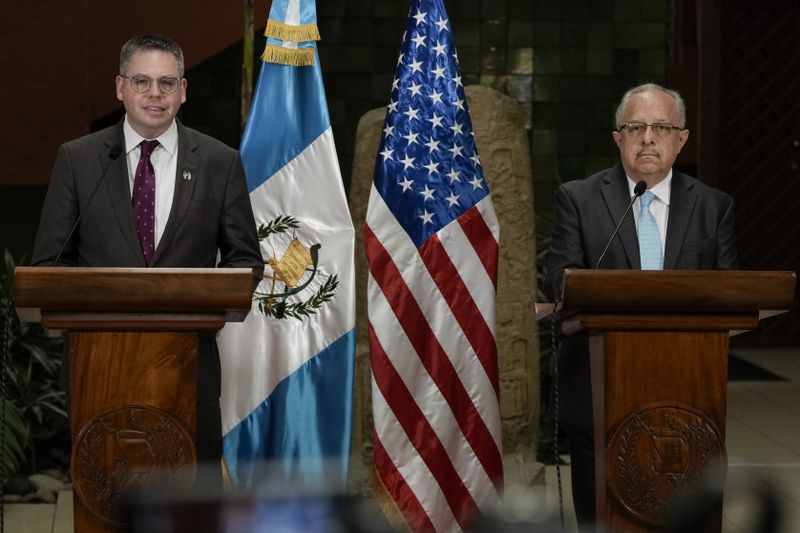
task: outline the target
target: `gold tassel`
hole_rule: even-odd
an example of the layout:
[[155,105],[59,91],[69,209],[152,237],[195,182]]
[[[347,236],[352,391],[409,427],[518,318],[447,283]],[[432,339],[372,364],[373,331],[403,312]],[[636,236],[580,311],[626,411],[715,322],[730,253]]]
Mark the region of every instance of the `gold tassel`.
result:
[[284,41],[296,42],[315,41],[320,41],[320,35],[316,24],[309,24],[297,26],[288,25],[284,23],[269,19],[265,31],[264,35],[273,38]]
[[377,471],[377,468],[374,464],[371,473],[371,479],[373,491],[378,505],[390,524],[398,531],[410,532],[411,530],[401,511],[385,486]]
[[286,48],[274,45],[267,45],[262,56],[262,61],[293,66],[309,66],[314,65],[315,59],[314,48]]
[[221,466],[223,481],[223,490],[226,492],[230,491],[233,487],[233,481],[229,471],[228,466],[224,458],[221,458]]

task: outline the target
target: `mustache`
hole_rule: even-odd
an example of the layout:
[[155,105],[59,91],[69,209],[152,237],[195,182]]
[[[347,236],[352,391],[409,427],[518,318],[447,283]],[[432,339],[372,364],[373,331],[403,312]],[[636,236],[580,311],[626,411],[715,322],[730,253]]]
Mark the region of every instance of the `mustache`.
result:
[[660,151],[651,148],[648,148],[637,151],[636,155],[636,159],[637,158],[644,156],[650,156],[661,157],[661,155]]

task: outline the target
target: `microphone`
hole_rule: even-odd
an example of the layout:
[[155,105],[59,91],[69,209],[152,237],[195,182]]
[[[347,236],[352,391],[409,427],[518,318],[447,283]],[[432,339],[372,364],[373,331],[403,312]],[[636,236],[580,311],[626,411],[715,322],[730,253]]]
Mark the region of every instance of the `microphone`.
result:
[[634,186],[634,195],[631,201],[620,220],[613,232],[594,268],[598,269],[611,244],[616,236],[626,216],[633,206],[634,202],[645,192],[647,185],[645,181],[641,180]]
[[108,152],[109,161],[103,170],[92,191],[85,205],[81,210],[68,235],[61,247],[52,266],[57,266],[60,258],[62,254],[79,224],[85,212],[90,204],[100,185],[103,181],[108,171],[115,161],[123,151],[123,146],[120,144],[114,144]]

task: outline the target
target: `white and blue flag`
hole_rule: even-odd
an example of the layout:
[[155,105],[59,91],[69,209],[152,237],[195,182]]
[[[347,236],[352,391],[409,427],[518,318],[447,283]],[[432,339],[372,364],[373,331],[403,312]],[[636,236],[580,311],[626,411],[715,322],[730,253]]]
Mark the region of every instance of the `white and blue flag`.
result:
[[355,345],[354,235],[334,145],[317,51],[316,7],[313,0],[277,0],[272,3],[267,32],[268,40],[240,149],[266,267],[265,278],[256,291],[252,309],[245,322],[225,325],[218,338],[222,363],[222,410],[224,459],[232,479],[241,486],[250,487],[268,481],[317,482],[323,475],[326,483],[343,486],[348,466],[352,421],[352,395]]

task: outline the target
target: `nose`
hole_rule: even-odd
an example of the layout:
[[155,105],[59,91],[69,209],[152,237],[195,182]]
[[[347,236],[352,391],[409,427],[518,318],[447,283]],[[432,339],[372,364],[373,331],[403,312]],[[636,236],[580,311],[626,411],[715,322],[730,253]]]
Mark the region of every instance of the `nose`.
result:
[[654,144],[655,140],[655,136],[653,132],[652,126],[647,125],[642,136],[642,144]]
[[148,89],[145,93],[149,96],[161,96],[162,92],[159,86],[159,84],[157,80],[152,80]]

